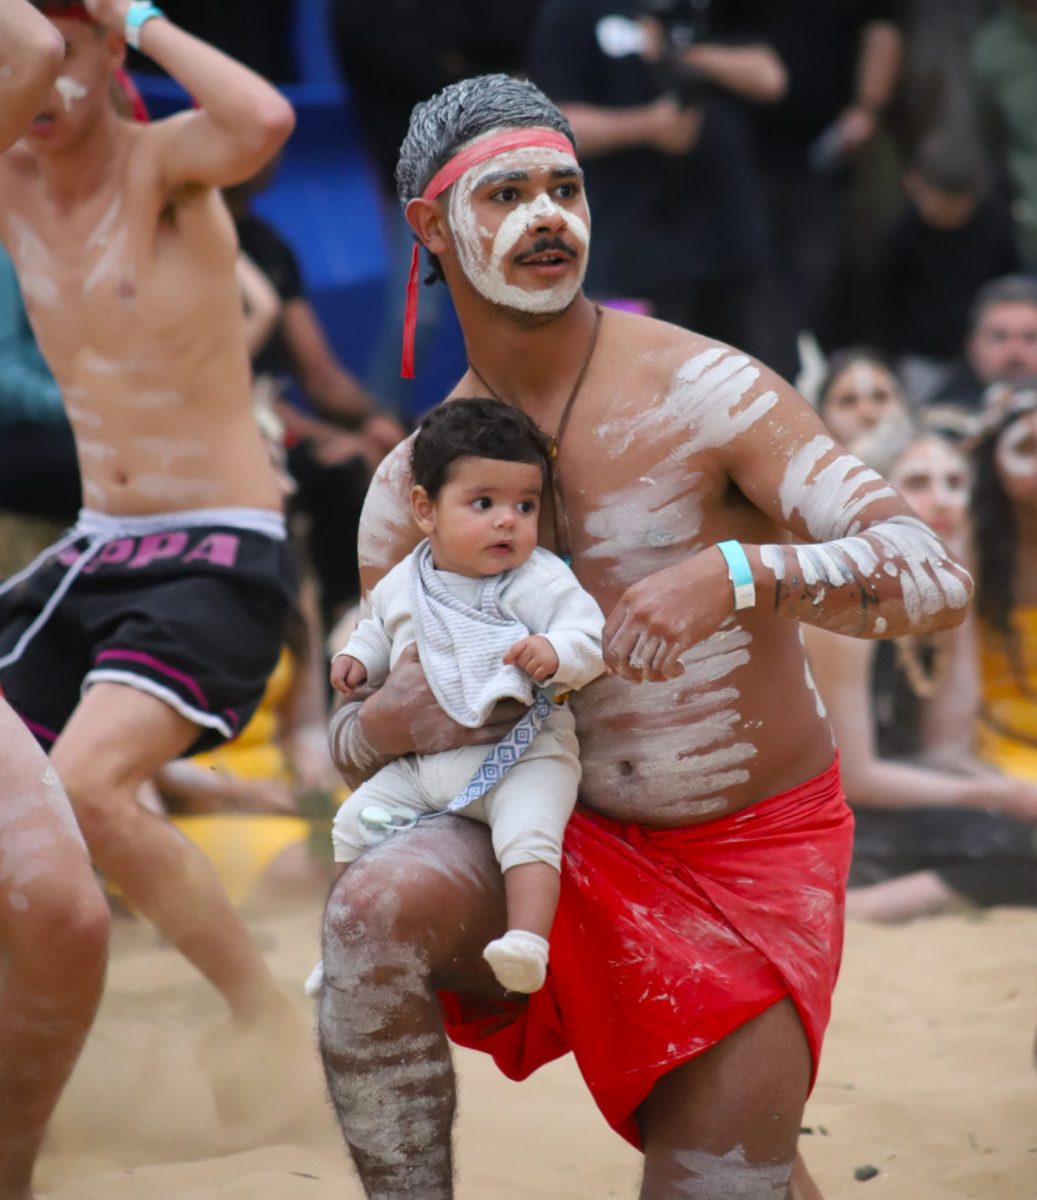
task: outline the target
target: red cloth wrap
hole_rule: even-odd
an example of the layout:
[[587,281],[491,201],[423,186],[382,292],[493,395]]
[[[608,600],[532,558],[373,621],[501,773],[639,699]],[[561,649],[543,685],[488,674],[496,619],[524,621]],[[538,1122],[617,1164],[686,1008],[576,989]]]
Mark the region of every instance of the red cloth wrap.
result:
[[[473,166],[510,150],[531,147],[540,147],[560,150],[575,156],[575,150],[569,138],[553,130],[521,128],[502,131],[477,140],[452,158],[434,175],[422,193],[422,199],[434,200]],[[401,363],[401,378],[414,378],[414,350],[419,294],[420,246],[416,241],[413,248],[406,290],[406,302]]]
[[503,1073],[518,1081],[571,1049],[589,1089],[607,1122],[628,1141],[640,1148],[636,1111],[661,1075],[710,1048],[788,994],[797,1007],[811,1051],[813,1085],[842,953],[845,885],[851,857],[853,818],[842,793],[837,761],[816,778],[734,814],[710,822],[669,830],[617,823],[578,806],[566,831],[559,907],[552,933],[547,985],[524,1001],[494,1001],[458,993],[440,992],[447,1033],[458,1044],[490,1053]]

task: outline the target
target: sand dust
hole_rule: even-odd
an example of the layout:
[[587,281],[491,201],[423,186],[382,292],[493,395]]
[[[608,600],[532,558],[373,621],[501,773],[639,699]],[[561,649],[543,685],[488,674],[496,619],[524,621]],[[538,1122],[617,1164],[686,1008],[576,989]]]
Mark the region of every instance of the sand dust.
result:
[[[1037,914],[1002,909],[989,914],[936,919],[898,929],[850,926],[844,968],[817,1089],[807,1111],[802,1149],[828,1200],[1037,1200],[1037,1075],[1029,1065],[1037,1012]],[[224,1155],[216,1109],[197,1055],[202,1038],[223,1016],[212,993],[179,958],[141,925],[122,920],[116,933],[106,999],[88,1047],[55,1119],[36,1182],[50,1200],[361,1200],[323,1098],[315,1052],[288,1097],[274,1096],[263,1120],[270,1140],[255,1148]],[[501,1079],[482,1055],[459,1053],[462,1110],[458,1130],[459,1200],[595,1200],[635,1197],[639,1157],[609,1131],[586,1096],[570,1061],[556,1062],[520,1086]],[[301,986],[317,954],[317,910],[254,923],[253,931],[307,1021],[313,1012]],[[855,1168],[871,1165],[880,1173],[866,1182],[854,1180]]]

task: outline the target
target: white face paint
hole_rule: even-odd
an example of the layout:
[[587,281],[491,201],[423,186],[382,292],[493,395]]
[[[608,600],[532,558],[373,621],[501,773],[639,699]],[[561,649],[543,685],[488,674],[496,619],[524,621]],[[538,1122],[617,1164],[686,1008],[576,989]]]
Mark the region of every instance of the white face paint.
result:
[[999,469],[1004,475],[1019,480],[1028,479],[1037,474],[1037,413],[1020,418],[1007,428],[998,440],[996,448],[996,462]]
[[969,493],[969,474],[966,462],[960,453],[939,439],[928,438],[911,445],[897,460],[890,479],[921,519],[944,538],[959,532],[965,519]]
[[59,76],[55,81],[55,87],[62,99],[63,105],[66,112],[70,111],[75,102],[87,96],[89,91],[82,83],[68,76]]
[[[590,235],[588,225],[569,207],[559,206],[550,194],[542,193],[510,208],[495,233],[481,223],[473,202],[474,195],[490,176],[514,175],[513,184],[531,194],[530,177],[539,172],[577,169],[576,159],[564,152],[544,147],[531,147],[507,152],[472,167],[453,186],[449,201],[449,220],[461,268],[474,288],[494,304],[528,313],[545,314],[562,312],[570,305],[580,289],[586,269]],[[578,272],[567,271],[562,278],[548,287],[529,289],[507,282],[505,269],[522,241],[541,221],[563,226],[554,234],[583,254]],[[567,181],[563,176],[553,186],[564,186]],[[510,184],[506,178],[499,183],[502,188]],[[532,248],[535,238],[530,238],[527,250]],[[493,238],[488,251],[486,242]]]

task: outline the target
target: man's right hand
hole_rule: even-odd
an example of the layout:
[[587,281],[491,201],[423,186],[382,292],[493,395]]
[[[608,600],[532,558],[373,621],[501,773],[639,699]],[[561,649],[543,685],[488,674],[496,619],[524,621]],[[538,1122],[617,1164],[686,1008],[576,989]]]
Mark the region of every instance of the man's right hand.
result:
[[425,755],[470,745],[487,744],[499,741],[525,713],[525,707],[517,701],[504,701],[498,704],[489,723],[472,730],[453,721],[439,705],[427,681],[414,644],[406,647],[381,688],[366,700],[361,711],[362,729],[366,740],[382,757],[395,758],[410,754]]
[[698,140],[702,121],[702,110],[694,108],[683,108],[666,95],[645,107],[644,112],[645,125],[644,142],[653,149],[670,156],[680,156],[691,150]]

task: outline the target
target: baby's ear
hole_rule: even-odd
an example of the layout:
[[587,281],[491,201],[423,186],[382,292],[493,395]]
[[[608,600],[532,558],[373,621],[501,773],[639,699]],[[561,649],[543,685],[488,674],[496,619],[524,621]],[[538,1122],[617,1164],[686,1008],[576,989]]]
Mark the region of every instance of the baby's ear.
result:
[[416,523],[422,532],[427,536],[433,532],[435,527],[435,515],[434,504],[424,487],[416,484],[412,489],[410,498],[413,515]]

